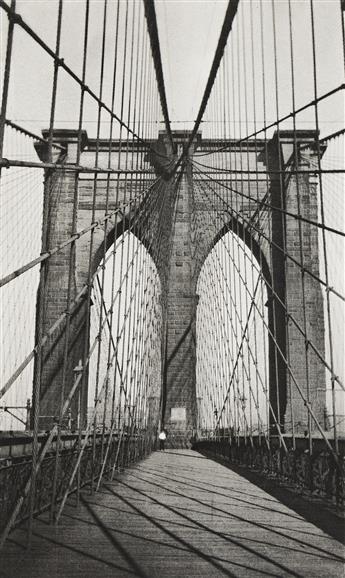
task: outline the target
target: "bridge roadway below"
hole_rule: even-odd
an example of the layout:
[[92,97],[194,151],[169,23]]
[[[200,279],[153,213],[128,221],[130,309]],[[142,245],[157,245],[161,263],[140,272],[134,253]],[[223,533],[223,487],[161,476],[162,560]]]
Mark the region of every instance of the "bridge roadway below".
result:
[[76,508],[71,498],[57,527],[49,524],[47,514],[42,514],[34,523],[32,546],[30,551],[25,549],[26,535],[25,528],[18,528],[13,532],[0,555],[0,578],[63,578],[82,577],[123,578],[137,576],[145,578],[244,577],[274,576],[317,577],[340,577],[344,575],[344,549],[341,543],[260,488],[230,469],[192,450],[167,450],[153,453],[145,460],[121,473],[111,482],[105,482],[99,492],[92,495],[84,490],[80,506]]

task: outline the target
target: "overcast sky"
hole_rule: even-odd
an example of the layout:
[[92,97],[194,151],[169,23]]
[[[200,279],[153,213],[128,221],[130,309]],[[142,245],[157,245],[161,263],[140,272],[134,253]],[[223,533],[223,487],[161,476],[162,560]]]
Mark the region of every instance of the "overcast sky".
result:
[[[227,4],[227,0],[155,0],[164,73],[171,120],[176,121],[188,121],[189,128],[198,111],[220,32]],[[49,104],[48,89],[51,80],[52,62],[20,28],[16,26],[13,56],[17,63],[11,74],[11,91],[15,92],[15,98],[10,94],[8,117],[40,128],[47,125],[49,115]],[[343,56],[340,49],[341,36],[339,0],[319,0],[314,3],[316,30],[316,46],[318,66],[318,86],[320,94],[342,82],[343,74]],[[297,105],[303,104],[313,97],[310,9],[308,0],[292,0]],[[63,10],[61,53],[67,63],[77,74],[81,74],[85,0],[65,0]],[[55,45],[57,10],[58,2],[53,0],[17,0],[17,10],[52,49]],[[275,2],[279,63],[280,107],[282,111],[291,109],[288,39],[288,2]],[[103,0],[92,0],[90,4],[90,34],[87,83],[98,92]],[[77,117],[79,93],[74,83],[62,72],[59,85],[63,87],[58,96],[57,120],[61,126],[71,127]],[[273,69],[271,0],[264,0],[265,33],[268,85],[273,87]],[[343,123],[344,117],[341,100],[335,99],[327,111],[322,111],[321,125],[329,132]],[[114,27],[116,3],[112,0],[108,1],[109,40],[107,47],[106,62],[112,63],[112,31]],[[254,33],[259,39],[259,4],[257,0],[252,0],[255,20]],[[95,109],[89,106],[85,120],[91,125],[95,116]],[[109,100],[111,83],[109,77],[106,82],[105,101]],[[242,0],[239,11],[249,9],[250,0]],[[3,30],[7,29],[7,19],[1,10]],[[2,42],[6,41],[6,34],[2,33]],[[176,124],[173,128],[184,128]]]
[[[205,0],[159,0],[155,2],[156,8],[164,72],[171,120],[193,120],[198,109],[217,43],[227,3],[222,0],[213,1]],[[16,27],[13,55],[16,60],[16,66],[11,75],[11,89],[16,92],[16,98],[9,99],[9,118],[16,119],[40,130],[48,122],[49,108],[48,88],[50,84],[52,67],[50,60],[20,28]],[[74,71],[81,74],[81,65],[85,0],[64,0],[61,48],[61,54]],[[55,41],[58,2],[52,0],[17,0],[17,10],[50,47],[54,49]],[[103,0],[92,0],[90,4],[90,30],[88,82],[96,91],[99,78],[100,43],[102,22]],[[62,72],[60,77],[64,94],[60,94],[56,118],[60,125],[71,127],[71,123],[76,121],[77,115],[78,93],[75,86]],[[110,0],[108,4],[109,23],[115,14],[116,3]],[[110,32],[108,50],[106,58],[112,61]],[[3,30],[6,31],[8,21],[1,11]],[[94,121],[94,114],[90,107],[87,121]],[[7,40],[2,33],[2,41]],[[109,25],[109,30],[115,26]]]

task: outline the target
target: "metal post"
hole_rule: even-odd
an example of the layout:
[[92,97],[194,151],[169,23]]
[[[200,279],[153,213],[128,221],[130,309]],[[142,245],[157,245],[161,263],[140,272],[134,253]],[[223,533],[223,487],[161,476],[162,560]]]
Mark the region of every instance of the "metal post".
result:
[[31,418],[31,402],[30,398],[27,399],[26,410],[27,413],[26,418],[26,423],[25,428],[26,430],[30,430]]
[[[79,385],[78,392],[78,403],[77,422],[78,438],[77,451],[77,455],[80,455],[82,436],[81,409],[81,405],[82,387],[83,386]],[[83,369],[82,361],[80,358],[78,365],[73,369],[74,375],[74,384],[78,379],[81,385],[82,381],[80,377],[81,373],[82,375]],[[80,466],[78,466],[76,477],[77,477],[76,502],[76,507],[78,507],[80,502]]]

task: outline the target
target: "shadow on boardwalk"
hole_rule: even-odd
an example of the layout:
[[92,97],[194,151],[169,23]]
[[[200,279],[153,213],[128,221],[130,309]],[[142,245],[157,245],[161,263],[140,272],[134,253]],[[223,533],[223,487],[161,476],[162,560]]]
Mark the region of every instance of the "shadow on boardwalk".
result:
[[342,545],[294,511],[237,473],[192,451],[186,450],[170,450],[153,454],[146,460],[117,476],[116,480],[104,484],[100,491],[92,496],[84,493],[78,510],[71,504],[66,507],[58,527],[49,525],[45,514],[36,520],[31,551],[25,550],[25,528],[19,528],[11,536],[1,556],[0,576],[11,578],[103,577],[184,578],[220,576],[241,577],[261,576],[330,577],[343,577],[344,562]]

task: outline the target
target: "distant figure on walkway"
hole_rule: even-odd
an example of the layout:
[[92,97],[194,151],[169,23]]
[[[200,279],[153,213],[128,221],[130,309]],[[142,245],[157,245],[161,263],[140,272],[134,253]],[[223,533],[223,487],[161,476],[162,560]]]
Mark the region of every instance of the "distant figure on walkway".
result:
[[165,447],[166,434],[164,430],[162,430],[159,435],[159,450],[160,450],[164,451]]

